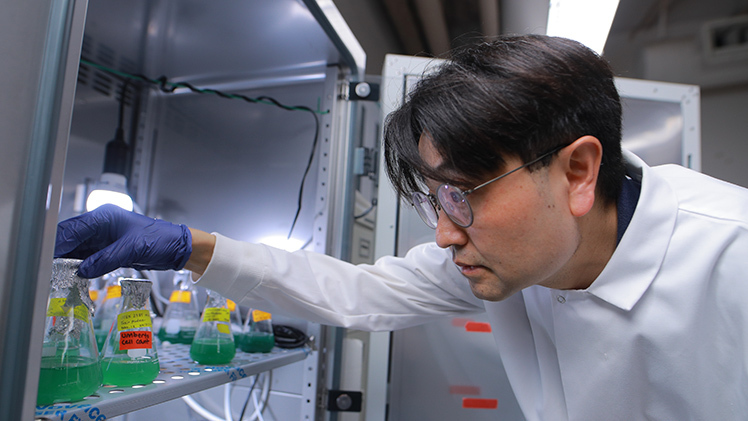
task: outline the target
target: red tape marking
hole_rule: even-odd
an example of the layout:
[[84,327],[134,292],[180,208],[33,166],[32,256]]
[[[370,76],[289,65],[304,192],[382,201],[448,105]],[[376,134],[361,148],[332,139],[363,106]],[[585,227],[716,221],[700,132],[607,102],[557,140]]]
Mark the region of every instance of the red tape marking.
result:
[[492,332],[491,326],[489,323],[475,322],[468,322],[465,326],[466,331],[471,332]]
[[468,409],[498,409],[498,399],[470,398],[463,398],[462,407]]
[[449,393],[457,395],[479,395],[481,394],[479,386],[459,385],[451,385],[449,388]]

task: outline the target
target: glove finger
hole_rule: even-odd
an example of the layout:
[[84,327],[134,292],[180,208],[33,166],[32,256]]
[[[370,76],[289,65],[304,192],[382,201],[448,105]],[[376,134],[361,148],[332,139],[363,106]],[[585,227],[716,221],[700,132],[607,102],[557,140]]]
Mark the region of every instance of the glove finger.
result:
[[77,228],[83,225],[67,221],[62,221],[57,228],[55,249],[54,253],[55,257],[63,257],[86,258],[90,253],[90,248],[85,246],[84,244],[92,234],[90,230],[80,231]]
[[84,278],[97,278],[122,267],[132,267],[133,256],[132,255],[132,245],[127,241],[120,239],[107,247],[92,254],[82,261],[77,272]]
[[100,217],[99,212],[93,211],[60,222],[57,227],[55,250],[55,257],[70,257],[83,258],[87,257],[94,252],[108,245],[111,241],[109,238],[107,227],[110,221],[106,218]]

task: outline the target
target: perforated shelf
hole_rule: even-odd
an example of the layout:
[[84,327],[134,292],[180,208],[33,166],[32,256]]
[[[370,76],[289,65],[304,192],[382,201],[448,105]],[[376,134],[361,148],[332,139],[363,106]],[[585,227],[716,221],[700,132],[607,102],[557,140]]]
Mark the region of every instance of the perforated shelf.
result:
[[52,421],[69,421],[86,420],[103,421],[113,417],[174,399],[280,367],[305,359],[310,352],[310,348],[285,349],[275,348],[269,353],[247,353],[237,350],[236,356],[229,365],[209,366],[196,364],[189,356],[190,345],[176,344],[158,348],[159,361],[161,367],[159,375],[151,384],[128,387],[102,387],[94,394],[81,401],[70,403],[61,403],[36,408],[35,420]]

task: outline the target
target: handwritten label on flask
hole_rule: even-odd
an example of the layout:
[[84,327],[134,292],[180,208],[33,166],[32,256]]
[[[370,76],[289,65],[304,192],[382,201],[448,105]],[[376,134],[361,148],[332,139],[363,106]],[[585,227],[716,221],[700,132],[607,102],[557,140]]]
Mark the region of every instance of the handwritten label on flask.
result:
[[127,332],[120,332],[120,340],[119,347],[121,350],[144,349],[149,349],[153,347],[152,336],[152,331],[129,331]]
[[122,331],[141,328],[152,327],[152,322],[149,310],[136,310],[132,311],[128,311],[117,315],[118,329]]
[[73,317],[86,323],[89,321],[89,309],[83,305],[72,307],[67,306],[65,298],[50,298],[47,313],[47,317]]
[[226,308],[206,308],[203,313],[202,322],[230,322],[230,311]]

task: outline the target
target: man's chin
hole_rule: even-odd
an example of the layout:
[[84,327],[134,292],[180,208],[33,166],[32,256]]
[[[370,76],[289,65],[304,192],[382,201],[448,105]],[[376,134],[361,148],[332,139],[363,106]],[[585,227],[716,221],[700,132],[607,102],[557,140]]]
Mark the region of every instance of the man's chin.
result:
[[511,294],[504,290],[499,288],[488,288],[484,285],[471,281],[473,280],[468,279],[471,290],[474,295],[478,298],[485,301],[496,302],[501,301],[509,297]]

